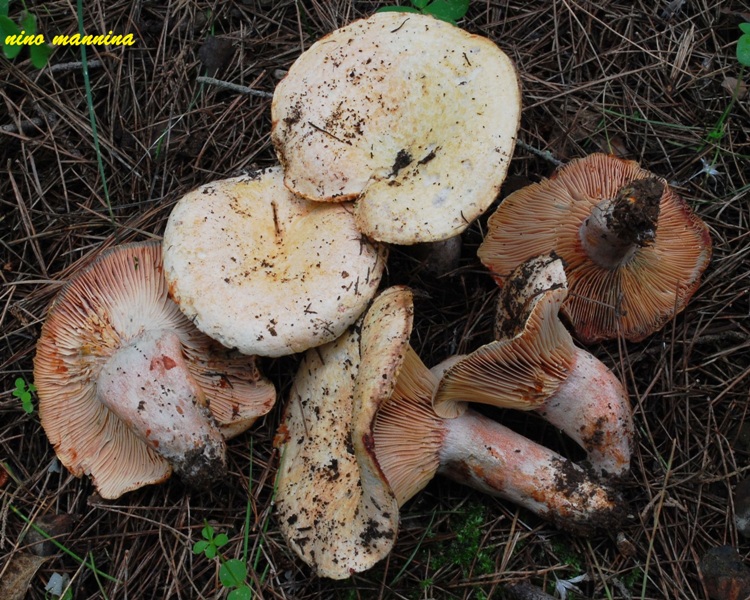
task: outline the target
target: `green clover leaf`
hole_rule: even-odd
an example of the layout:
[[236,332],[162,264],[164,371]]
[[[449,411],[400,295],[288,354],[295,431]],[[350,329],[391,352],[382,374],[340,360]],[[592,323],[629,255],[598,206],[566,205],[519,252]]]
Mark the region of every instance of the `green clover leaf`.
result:
[[20,34],[20,28],[6,16],[0,16],[0,44],[2,44],[3,52],[6,58],[11,59],[15,58],[22,50],[23,46],[19,44],[13,44],[5,45],[5,39],[9,36],[15,36]]
[[193,553],[196,554],[202,554],[208,547],[210,542],[203,540],[196,542],[193,547]]
[[42,45],[34,45],[30,47],[30,53],[32,65],[37,69],[41,69],[47,65],[50,56],[53,50],[47,43]]
[[750,23],[743,23],[738,27],[743,31],[743,35],[739,39],[736,48],[736,55],[739,62],[744,66],[750,66]]
[[227,600],[252,600],[252,591],[248,586],[243,584],[230,592],[227,597]]
[[243,585],[247,577],[247,567],[245,563],[238,559],[230,559],[223,563],[219,571],[219,579],[224,587],[231,588],[235,588]]
[[434,0],[429,5],[424,8],[423,13],[431,15],[439,19],[455,24],[459,19],[463,18],[468,10],[470,0]]

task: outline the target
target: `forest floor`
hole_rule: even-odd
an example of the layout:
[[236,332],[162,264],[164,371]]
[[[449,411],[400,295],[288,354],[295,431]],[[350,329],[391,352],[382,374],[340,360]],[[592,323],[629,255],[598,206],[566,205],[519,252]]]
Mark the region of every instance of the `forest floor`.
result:
[[[736,532],[733,490],[747,475],[750,452],[750,107],[747,76],[734,54],[741,21],[750,21],[750,10],[744,1],[592,2],[585,0],[474,0],[460,26],[495,41],[516,63],[522,85],[523,109],[519,140],[501,198],[513,189],[552,175],[555,165],[530,147],[562,162],[599,151],[634,160],[668,181],[709,226],[714,254],[698,291],[684,311],[643,342],[614,341],[589,347],[624,382],[634,410],[636,440],[631,472],[621,486],[631,514],[619,531],[600,531],[586,538],[565,533],[512,504],[439,479],[403,507],[398,539],[389,557],[368,571],[339,582],[316,578],[285,544],[274,517],[273,493],[278,457],[272,442],[299,358],[262,359],[259,365],[280,391],[277,406],[245,434],[229,442],[229,477],[207,492],[188,491],[177,478],[105,502],[90,483],[61,470],[35,411],[27,414],[13,392],[17,378],[32,383],[35,346],[50,302],[64,283],[105,249],[124,242],[160,238],[174,202],[201,184],[277,163],[270,139],[270,100],[195,81],[202,74],[269,93],[300,53],[328,32],[377,9],[383,2],[352,0],[134,3],[89,1],[82,16],[85,31],[133,33],[134,46],[88,47],[90,94],[81,68],[36,70],[25,51],[11,62],[0,57],[0,580],[29,549],[27,520],[38,523],[63,514],[62,549],[46,559],[31,580],[26,598],[41,600],[53,572],[71,576],[73,599],[223,599],[217,563],[191,550],[206,522],[229,537],[224,556],[249,560],[248,585],[256,598],[300,600],[338,598],[478,599],[504,597],[506,585],[526,581],[553,595],[557,581],[578,581],[568,599],[698,600],[708,598],[699,560],[714,547],[731,546],[750,564],[750,543]],[[468,352],[490,339],[497,288],[475,255],[486,228],[486,216],[465,231],[459,267],[438,278],[428,274],[411,248],[393,248],[383,285],[407,284],[417,291],[414,348],[429,366],[456,352]],[[78,31],[73,2],[26,2],[46,36]],[[513,427],[579,460],[581,450],[531,416],[507,415]],[[80,47],[58,47],[49,59],[52,66],[82,60]],[[11,2],[11,19],[19,18],[22,3]],[[211,37],[230,41],[212,47]]]

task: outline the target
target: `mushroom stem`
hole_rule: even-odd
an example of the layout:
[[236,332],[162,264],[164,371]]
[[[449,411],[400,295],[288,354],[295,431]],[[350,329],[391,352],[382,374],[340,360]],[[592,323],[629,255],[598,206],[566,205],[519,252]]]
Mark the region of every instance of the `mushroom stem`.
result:
[[440,418],[432,409],[431,392],[438,384],[438,375],[427,369],[411,346],[406,344],[402,366],[390,398],[380,406],[371,423],[376,458],[401,506],[426,485],[436,472],[488,494],[510,500],[568,530],[581,532],[615,524],[623,515],[622,500],[615,492],[602,485],[573,462],[476,412],[468,409],[453,419]]
[[618,523],[623,516],[622,501],[615,492],[599,484],[573,462],[482,415],[468,409],[464,414],[454,419],[444,420],[446,432],[441,452],[439,472],[458,482],[470,486],[488,494],[509,500],[555,523],[562,528],[578,532],[584,532],[599,527],[610,527]]
[[584,220],[579,229],[579,235],[582,246],[592,261],[603,268],[613,270],[628,263],[639,248],[650,245],[655,239],[660,210],[660,200],[664,190],[664,185],[656,176],[644,179],[634,180],[622,187],[614,198],[604,199],[592,209],[589,217]]
[[[587,462],[596,475],[615,479],[623,477],[629,470],[634,430],[632,411],[627,395],[622,385],[612,372],[600,361],[585,350],[575,347],[573,363],[568,375],[553,394],[533,409],[549,423],[562,431],[587,452]],[[439,378],[450,368],[465,359],[467,355],[454,355],[432,368],[433,374]],[[472,400],[470,393],[465,399]]]
[[631,407],[622,385],[612,372],[600,361],[584,350],[575,348],[575,366],[554,394],[535,410],[548,422],[563,431],[586,451],[589,464],[597,475],[617,478],[626,475],[629,470],[632,441],[634,430]]
[[182,354],[180,337],[171,330],[151,330],[145,332],[115,353],[101,369],[97,387],[97,398],[122,420],[142,440],[168,461],[185,482],[195,487],[204,487],[226,472],[225,443],[207,408],[204,392],[191,375]]

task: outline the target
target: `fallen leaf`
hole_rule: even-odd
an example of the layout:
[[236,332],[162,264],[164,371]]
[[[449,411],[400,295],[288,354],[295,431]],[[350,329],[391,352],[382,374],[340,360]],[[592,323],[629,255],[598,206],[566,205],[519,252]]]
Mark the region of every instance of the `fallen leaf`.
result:
[[10,561],[0,582],[0,597],[4,600],[22,600],[26,597],[31,581],[39,568],[44,562],[45,558],[26,553],[17,553],[11,557]]
[[733,77],[726,77],[722,83],[722,87],[731,95],[736,94],[737,99],[744,99],[748,94],[748,86],[743,81],[739,81]]
[[74,517],[68,514],[55,514],[51,515],[44,515],[36,519],[33,523],[48,535],[45,535],[34,529],[29,530],[24,540],[29,546],[30,551],[39,556],[49,556],[55,554],[59,551],[57,546],[47,538],[57,538],[70,532],[73,525]]

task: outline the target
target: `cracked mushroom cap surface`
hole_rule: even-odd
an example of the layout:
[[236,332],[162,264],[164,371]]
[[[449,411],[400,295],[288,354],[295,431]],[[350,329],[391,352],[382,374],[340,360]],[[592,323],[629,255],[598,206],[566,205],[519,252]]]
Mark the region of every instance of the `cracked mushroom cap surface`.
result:
[[587,344],[620,336],[632,341],[639,341],[658,330],[683,309],[698,286],[711,257],[711,242],[707,226],[670,187],[664,179],[657,226],[653,242],[638,248],[620,268],[604,268],[590,260],[584,248],[579,231],[596,206],[608,199],[614,198],[625,185],[635,180],[653,178],[652,174],[634,162],[603,154],[594,154],[572,161],[550,178],[517,191],[506,197],[489,220],[488,233],[477,254],[501,284],[515,267],[533,257],[553,251],[564,260],[570,293],[563,304],[562,312],[572,324],[579,339]]
[[284,356],[318,346],[337,338],[360,316],[375,293],[385,264],[385,247],[370,242],[356,229],[350,205],[313,203],[295,196],[283,186],[281,168],[273,167],[247,176],[218,181],[202,186],[181,199],[170,214],[163,241],[165,273],[171,296],[200,330],[229,348],[237,348],[241,353],[266,356]]
[[285,171],[285,183],[293,192],[317,201],[357,200],[354,208],[358,228],[373,239],[401,245],[442,240],[458,235],[493,202],[504,179],[513,152],[521,107],[519,82],[513,63],[492,41],[426,15],[386,12],[350,23],[318,41],[299,57],[275,90],[272,106],[272,140]]
[[337,340],[305,353],[291,389],[277,440],[281,457],[277,475],[276,508],[280,528],[288,544],[317,575],[334,579],[343,579],[369,568],[389,553],[396,539],[399,515],[397,500],[378,467],[370,448],[354,447],[351,431],[355,384],[360,362],[360,336],[358,327],[354,326]]
[[[452,366],[446,369],[433,396],[433,406],[436,413],[442,417],[453,418],[464,412],[468,401],[484,403],[502,407],[528,410],[541,405],[557,390],[568,377],[576,360],[576,351],[572,338],[558,317],[558,312],[568,293],[562,263],[557,257],[543,256],[517,267],[500,294],[498,306],[501,339],[482,346],[467,356],[454,360]],[[506,315],[515,315],[511,320]]]
[[[72,278],[61,290],[50,307],[38,344],[33,368],[42,425],[62,464],[76,476],[91,475],[102,498],[113,499],[142,486],[163,481],[172,473],[172,465],[144,439],[150,432],[137,433],[104,402],[129,402],[137,415],[142,400],[137,395],[147,387],[162,389],[159,379],[164,374],[169,380],[163,381],[170,395],[182,389],[182,403],[191,395],[199,406],[195,408],[214,424],[225,437],[238,434],[271,408],[275,401],[274,385],[260,377],[252,357],[234,358],[225,363],[227,351],[195,328],[168,297],[163,273],[160,242],[146,242],[121,245],[102,253],[93,263]],[[161,349],[148,365],[131,367],[129,355],[140,361],[150,348]],[[133,379],[142,374],[149,382],[137,387],[117,373],[129,369]],[[181,410],[194,410],[188,403]]]

